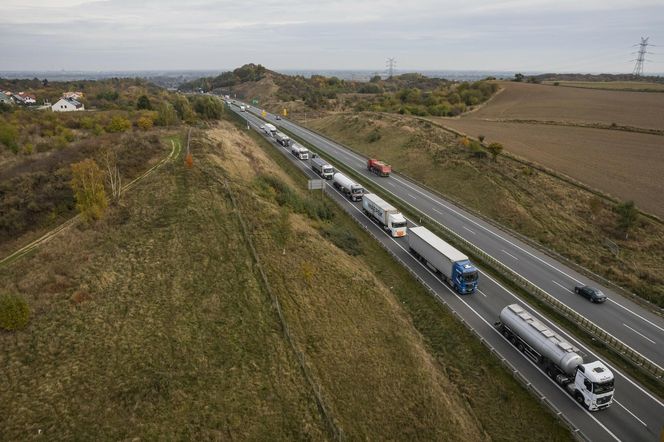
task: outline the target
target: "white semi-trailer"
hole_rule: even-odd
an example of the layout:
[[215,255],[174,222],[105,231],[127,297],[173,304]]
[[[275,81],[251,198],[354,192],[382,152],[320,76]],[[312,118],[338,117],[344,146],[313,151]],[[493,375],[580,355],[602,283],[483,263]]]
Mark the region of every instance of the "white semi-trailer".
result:
[[334,172],[334,168],[328,163],[319,157],[316,157],[311,159],[311,167],[317,174],[323,178],[328,180],[333,178]]
[[308,149],[305,148],[296,143],[293,143],[291,147],[291,153],[295,156],[301,160],[305,160],[309,159],[309,153]]
[[384,229],[390,232],[391,236],[396,237],[402,237],[406,235],[407,227],[407,222],[405,218],[397,209],[375,194],[364,194],[362,201],[363,211],[369,216],[379,222]]
[[425,263],[448,283],[458,294],[471,294],[476,291],[478,279],[478,271],[472,264],[468,257],[441,239],[423,226],[409,228],[408,242],[410,250],[416,257]]
[[275,134],[275,138],[278,143],[285,147],[289,147],[291,142],[291,139],[285,134],[281,132],[277,131]]
[[354,201],[358,201],[362,199],[364,193],[364,189],[361,185],[356,183],[341,173],[338,172],[334,174],[332,179],[334,187],[336,188],[346,195],[350,200]]
[[267,123],[263,126],[265,126],[265,131],[267,135],[272,136],[274,137],[277,132],[277,130],[275,126],[269,123]]
[[499,331],[516,347],[539,365],[554,381],[560,385],[580,404],[592,412],[609,407],[612,403],[614,391],[614,377],[611,371],[600,361],[585,363],[579,354],[577,349],[517,304],[513,304],[505,307],[499,315],[499,321],[495,324]]

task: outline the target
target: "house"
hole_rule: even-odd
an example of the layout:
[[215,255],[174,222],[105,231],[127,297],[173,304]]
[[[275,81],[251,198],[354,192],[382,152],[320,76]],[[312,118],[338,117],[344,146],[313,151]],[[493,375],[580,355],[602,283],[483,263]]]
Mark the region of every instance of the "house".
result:
[[67,99],[68,98],[62,98],[51,106],[52,111],[57,112],[82,111],[85,110],[83,104],[71,98]]
[[26,93],[27,92],[18,92],[20,93],[14,95],[15,97],[19,97],[19,99],[22,103],[23,104],[28,105],[32,105],[37,103],[36,98],[34,95]]

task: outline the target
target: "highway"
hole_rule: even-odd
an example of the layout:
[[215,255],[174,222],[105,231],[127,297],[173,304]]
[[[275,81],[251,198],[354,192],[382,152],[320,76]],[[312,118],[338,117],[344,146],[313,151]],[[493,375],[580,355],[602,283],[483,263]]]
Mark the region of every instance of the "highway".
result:
[[[664,419],[664,404],[611,364],[607,364],[614,373],[616,389],[613,407],[592,414],[580,406],[530,360],[512,346],[493,326],[501,309],[508,304],[518,302],[580,349],[588,361],[599,359],[592,350],[546,319],[533,308],[495,280],[480,268],[479,292],[470,296],[459,296],[409,253],[406,240],[392,238],[362,213],[360,203],[351,203],[327,183],[327,193],[355,218],[403,264],[416,274],[435,296],[451,308],[495,350],[498,356],[507,360],[517,372],[578,429],[578,434],[591,440],[658,441]],[[586,279],[492,226],[476,218],[396,174],[388,178],[379,178],[367,172],[363,158],[349,151],[342,146],[286,120],[277,121],[271,114],[265,119],[284,128],[311,144],[326,157],[343,163],[361,173],[385,191],[431,215],[435,219],[463,235],[493,256],[503,261],[514,260],[513,270],[527,275],[529,279],[548,291],[554,289],[542,281],[548,277],[566,287],[572,277],[581,281]],[[582,309],[589,306],[594,319],[603,315],[596,313],[612,304],[594,305],[572,294],[567,295],[559,288],[561,299]],[[613,307],[616,313],[608,316],[607,329],[612,332],[616,321],[627,321],[630,316],[639,317],[622,308],[638,307],[617,299],[622,307]],[[266,136],[276,148],[302,168],[303,172],[312,178],[319,178],[310,168],[308,162],[298,160],[270,138]],[[230,107],[256,129],[264,122],[255,115]],[[661,319],[640,309],[633,312],[648,314],[641,317],[649,327],[662,327]],[[662,332],[655,333],[644,325],[638,325],[640,332],[652,333],[653,341],[662,341]],[[537,274],[545,268],[545,278]],[[658,348],[652,355],[662,354]],[[628,323],[637,326],[633,319]]]

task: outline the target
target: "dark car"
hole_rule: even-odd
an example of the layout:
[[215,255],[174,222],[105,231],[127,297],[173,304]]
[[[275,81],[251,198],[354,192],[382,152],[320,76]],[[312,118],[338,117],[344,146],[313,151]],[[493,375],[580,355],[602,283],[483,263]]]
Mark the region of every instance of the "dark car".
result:
[[597,303],[604,303],[607,299],[606,295],[598,289],[590,286],[576,286],[574,290],[575,293],[580,295],[588,299],[592,302]]
[[282,119],[280,115],[276,115],[276,120],[281,120]]

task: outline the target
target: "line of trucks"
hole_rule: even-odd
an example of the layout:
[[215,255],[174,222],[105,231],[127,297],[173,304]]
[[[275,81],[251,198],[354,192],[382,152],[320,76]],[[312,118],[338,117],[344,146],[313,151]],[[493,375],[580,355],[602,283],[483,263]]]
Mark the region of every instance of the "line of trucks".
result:
[[[515,347],[539,367],[581,405],[590,411],[603,410],[613,404],[614,386],[614,376],[607,366],[600,361],[585,363],[577,348],[572,345],[517,304],[512,304],[503,308],[495,325],[496,329]],[[473,294],[477,289],[479,272],[467,256],[422,226],[408,228],[406,218],[393,206],[376,194],[366,193],[362,186],[340,172],[335,172],[334,167],[321,158],[314,155],[310,162],[312,170],[326,180],[331,180],[334,187],[352,201],[362,201],[362,211],[392,236],[398,238],[406,236],[410,253],[455,290],[458,294]],[[278,132],[272,124],[266,124],[264,131],[284,147],[296,145],[285,134]],[[367,169],[380,176],[389,176],[392,167],[374,159],[368,159]]]

